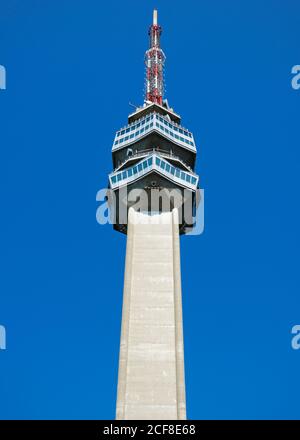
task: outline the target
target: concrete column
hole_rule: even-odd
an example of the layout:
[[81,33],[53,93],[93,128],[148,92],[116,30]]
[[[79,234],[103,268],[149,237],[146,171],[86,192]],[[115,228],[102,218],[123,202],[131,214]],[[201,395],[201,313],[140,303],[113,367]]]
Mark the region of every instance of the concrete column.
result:
[[128,228],[123,303],[116,418],[123,420],[167,420],[186,419],[184,365],[182,315],[179,237],[177,210],[150,216],[146,214],[136,212],[130,207],[128,218]]

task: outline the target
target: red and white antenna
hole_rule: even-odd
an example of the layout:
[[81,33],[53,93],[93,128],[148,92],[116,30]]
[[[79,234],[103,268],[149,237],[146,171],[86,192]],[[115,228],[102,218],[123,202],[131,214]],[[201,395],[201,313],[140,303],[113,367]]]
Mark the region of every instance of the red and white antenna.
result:
[[150,44],[150,48],[146,51],[145,55],[146,73],[146,101],[150,101],[162,105],[163,96],[164,92],[164,82],[163,71],[165,59],[165,55],[163,51],[160,47],[160,38],[162,31],[161,27],[157,23],[157,18],[158,14],[156,9],[154,9],[153,14],[153,24],[149,27]]

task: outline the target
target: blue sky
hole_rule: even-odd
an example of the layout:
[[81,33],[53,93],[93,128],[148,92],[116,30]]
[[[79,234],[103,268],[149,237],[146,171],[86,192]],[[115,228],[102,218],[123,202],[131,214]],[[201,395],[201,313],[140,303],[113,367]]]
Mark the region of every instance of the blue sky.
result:
[[107,185],[107,175],[111,170],[111,146],[115,131],[125,124],[130,108],[127,102],[142,103],[144,76],[143,56],[148,44],[147,32],[153,7],[157,7],[163,31],[162,44],[166,54],[166,98],[182,118],[182,124],[193,131],[198,147],[197,168],[205,194],[205,231],[203,235],[181,238],[187,410],[189,419],[299,418],[299,384],[300,350],[291,350],[291,327],[300,323],[299,226],[300,219],[299,200],[300,168],[299,122],[300,92],[291,88],[291,67],[300,63],[300,4],[298,0],[207,0],[182,2],[175,0],[101,2],[94,0],[0,0],[0,63],[7,69],[7,91],[0,90],[1,159],[0,164],[1,214],[0,221],[0,324],[5,325],[7,333],[7,350],[0,350],[0,418],[41,419],[114,419],[115,410],[124,264],[126,238],[109,227],[96,224],[96,192]]

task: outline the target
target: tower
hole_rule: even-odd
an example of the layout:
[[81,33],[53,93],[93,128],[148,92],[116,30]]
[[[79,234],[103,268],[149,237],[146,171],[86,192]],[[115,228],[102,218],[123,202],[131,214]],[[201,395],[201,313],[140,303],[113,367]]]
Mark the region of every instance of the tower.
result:
[[164,71],[165,55],[160,46],[161,28],[157,22],[157,10],[153,10],[153,24],[149,28],[150,45],[145,55],[146,75],[146,90],[144,104],[128,116],[128,124],[116,133],[112,148],[113,172],[109,174],[110,203],[115,230],[127,234],[127,240],[120,351],[116,419],[186,419],[184,366],[179,235],[187,233],[193,226],[199,176],[194,171],[196,156],[196,147],[192,133],[181,125],[181,119],[164,98]]

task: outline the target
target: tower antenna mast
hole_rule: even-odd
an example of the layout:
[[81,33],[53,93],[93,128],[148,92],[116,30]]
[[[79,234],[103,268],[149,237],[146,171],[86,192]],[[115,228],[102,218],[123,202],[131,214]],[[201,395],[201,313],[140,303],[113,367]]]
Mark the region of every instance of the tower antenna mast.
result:
[[158,14],[156,9],[154,9],[153,14],[153,22],[149,29],[149,34],[150,40],[149,49],[145,52],[146,75],[146,100],[152,102],[162,105],[164,90],[164,71],[165,55],[163,51],[160,46],[160,38],[162,31],[161,25],[158,25]]

